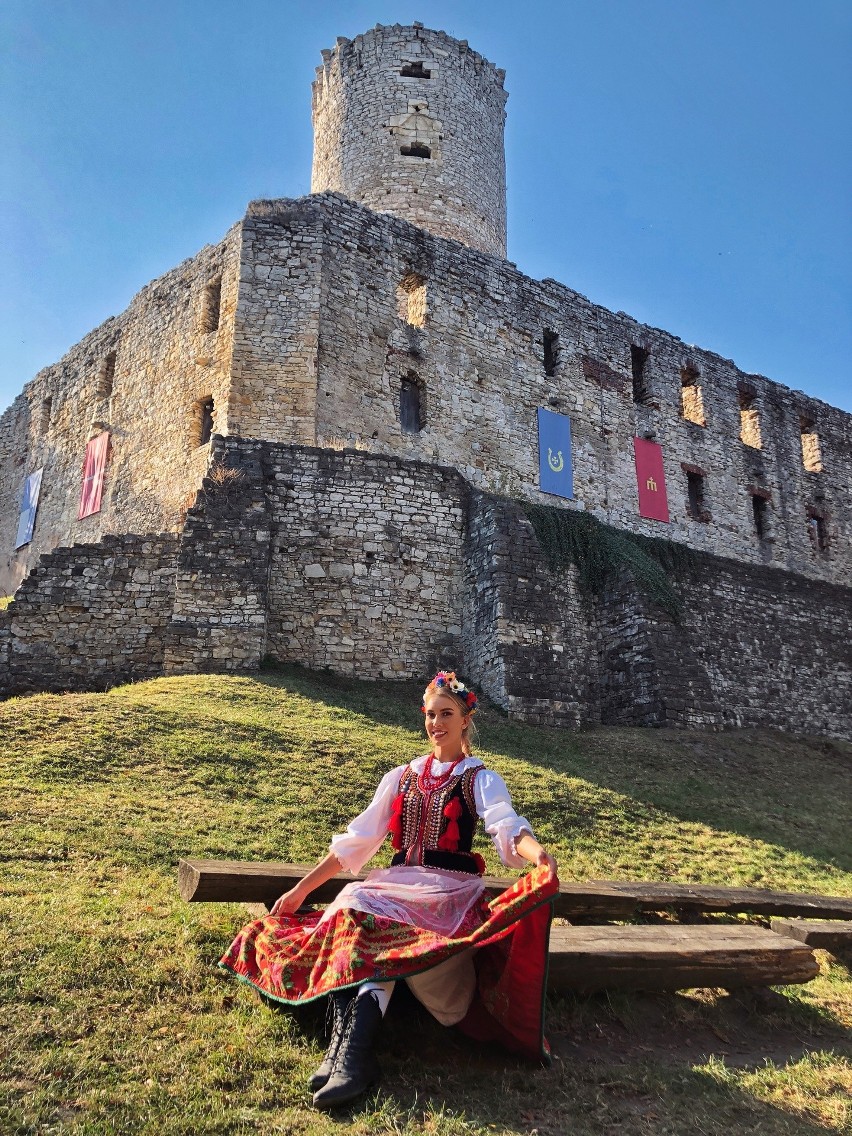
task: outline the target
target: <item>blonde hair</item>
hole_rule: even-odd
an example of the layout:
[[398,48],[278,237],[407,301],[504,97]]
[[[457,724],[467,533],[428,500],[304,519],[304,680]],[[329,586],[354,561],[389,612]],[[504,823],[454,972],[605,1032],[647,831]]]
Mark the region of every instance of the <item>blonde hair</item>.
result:
[[[425,713],[427,699],[431,697],[447,697],[455,703],[467,721],[463,728],[461,744],[463,753],[469,757],[472,753],[471,741],[477,738],[478,732],[472,718],[477,708],[476,695],[465,687],[457,678],[455,672],[438,672],[426,687],[423,696],[423,709]],[[470,696],[473,700],[472,705],[467,701]]]

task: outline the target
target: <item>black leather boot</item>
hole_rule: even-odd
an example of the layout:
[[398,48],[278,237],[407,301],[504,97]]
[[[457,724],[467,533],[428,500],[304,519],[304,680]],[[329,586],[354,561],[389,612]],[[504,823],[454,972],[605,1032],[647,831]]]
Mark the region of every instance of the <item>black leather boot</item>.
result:
[[331,992],[329,999],[326,1026],[329,1036],[328,1048],[322,1062],[310,1078],[309,1087],[312,1092],[316,1092],[326,1084],[331,1075],[336,1055],[343,1035],[346,1018],[346,1012],[357,993],[357,988]]
[[375,997],[369,993],[352,1000],[346,1010],[342,1036],[333,1060],[331,1073],[325,1085],[314,1094],[313,1104],[320,1109],[330,1109],[347,1103],[361,1094],[380,1078],[380,1069],[373,1050],[373,1044],[382,1016],[382,1011]]

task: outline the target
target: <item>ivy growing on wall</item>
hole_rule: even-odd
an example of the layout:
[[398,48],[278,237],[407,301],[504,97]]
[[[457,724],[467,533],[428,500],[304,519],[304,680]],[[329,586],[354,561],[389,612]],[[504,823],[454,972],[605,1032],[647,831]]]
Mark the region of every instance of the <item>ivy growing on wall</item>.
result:
[[619,570],[627,568],[639,588],[676,621],[680,621],[682,605],[673,585],[673,580],[687,574],[696,563],[692,549],[668,540],[646,537],[616,529],[587,513],[523,501],[522,506],[533,526],[541,548],[550,569],[557,572],[573,565],[577,569],[580,587],[586,592],[596,596],[600,595],[608,582]]

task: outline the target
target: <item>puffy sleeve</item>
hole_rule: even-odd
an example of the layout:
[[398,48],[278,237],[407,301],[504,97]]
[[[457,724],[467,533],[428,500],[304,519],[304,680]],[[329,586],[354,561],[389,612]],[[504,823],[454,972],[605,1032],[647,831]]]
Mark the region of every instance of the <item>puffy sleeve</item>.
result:
[[532,828],[528,821],[516,813],[512,805],[510,794],[502,777],[494,771],[484,769],[474,779],[474,795],[478,812],[483,821],[486,830],[492,839],[502,862],[508,867],[518,868],[526,866],[527,861],[515,852],[515,839],[524,831],[532,833]]
[[388,834],[393,802],[397,794],[400,778],[406,766],[398,766],[383,777],[371,802],[365,810],[350,822],[345,832],[332,837],[330,848],[345,869],[353,873],[359,872],[365,863],[375,854]]

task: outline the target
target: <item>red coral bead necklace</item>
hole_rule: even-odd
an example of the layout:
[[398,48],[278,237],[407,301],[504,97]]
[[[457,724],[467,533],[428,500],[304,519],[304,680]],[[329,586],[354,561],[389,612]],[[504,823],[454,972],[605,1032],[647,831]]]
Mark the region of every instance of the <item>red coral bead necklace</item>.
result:
[[433,793],[447,785],[455,773],[456,767],[465,760],[467,755],[463,754],[453,762],[448,770],[438,775],[432,775],[432,765],[435,760],[435,755],[431,754],[424,768],[418,775],[418,786],[422,793]]

